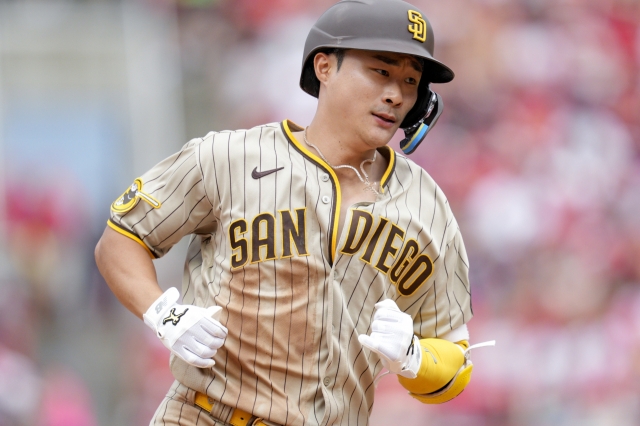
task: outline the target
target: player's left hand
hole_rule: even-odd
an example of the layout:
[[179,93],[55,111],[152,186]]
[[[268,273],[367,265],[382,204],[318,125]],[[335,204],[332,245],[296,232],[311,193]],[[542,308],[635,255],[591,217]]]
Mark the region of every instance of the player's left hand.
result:
[[421,353],[419,339],[413,334],[413,321],[411,316],[401,311],[393,300],[387,299],[375,304],[376,311],[371,326],[372,331],[370,335],[362,334],[357,337],[360,343],[380,356],[383,366],[393,373],[409,378],[416,378],[421,364]]

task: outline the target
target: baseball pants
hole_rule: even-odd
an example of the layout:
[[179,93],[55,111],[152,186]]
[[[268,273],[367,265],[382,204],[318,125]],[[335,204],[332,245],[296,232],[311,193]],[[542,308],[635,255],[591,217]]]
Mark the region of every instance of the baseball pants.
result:
[[208,412],[195,405],[195,391],[183,385],[179,381],[174,381],[168,392],[156,411],[150,423],[150,426],[179,426],[229,426],[229,424],[213,418]]
[[[149,426],[161,425],[199,426],[277,426],[273,423],[254,417],[248,413],[209,399],[205,394],[201,394],[175,380],[156,412]],[[206,410],[200,407],[207,407]]]

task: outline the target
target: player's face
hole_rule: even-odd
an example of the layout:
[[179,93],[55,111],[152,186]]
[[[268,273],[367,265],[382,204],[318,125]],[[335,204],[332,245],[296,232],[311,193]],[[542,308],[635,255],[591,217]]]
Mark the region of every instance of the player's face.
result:
[[[422,72],[420,63],[411,55],[375,51],[347,50],[341,67],[330,74],[326,82],[326,97],[329,102],[336,121],[352,129],[361,140],[371,147],[377,147],[387,144],[399,127],[401,122],[417,100],[417,91]],[[329,58],[337,62],[332,54]]]

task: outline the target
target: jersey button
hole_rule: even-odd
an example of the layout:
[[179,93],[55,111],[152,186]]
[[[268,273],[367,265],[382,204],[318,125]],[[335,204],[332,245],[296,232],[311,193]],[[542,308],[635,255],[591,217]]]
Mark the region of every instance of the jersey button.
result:
[[323,182],[327,182],[329,179],[329,175],[327,174],[322,174],[321,179]]
[[325,195],[326,196],[323,196],[321,200],[322,200],[323,203],[328,204],[330,201],[330,197]]
[[329,386],[330,382],[331,384],[331,379],[329,377],[325,377],[323,381],[323,382],[325,386]]

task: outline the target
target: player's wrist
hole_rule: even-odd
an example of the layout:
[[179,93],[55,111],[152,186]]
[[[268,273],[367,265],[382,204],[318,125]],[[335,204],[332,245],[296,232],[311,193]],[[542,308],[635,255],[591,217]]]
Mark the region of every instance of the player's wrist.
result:
[[154,332],[159,333],[159,326],[162,325],[162,319],[167,316],[168,312],[176,305],[180,297],[180,292],[174,287],[172,287],[167,290],[159,297],[154,301],[143,315],[143,319],[146,325],[150,327]]
[[401,370],[395,374],[411,379],[417,377],[420,370],[422,366],[422,350],[419,338],[414,335],[410,346],[407,351],[407,357],[405,360]]

